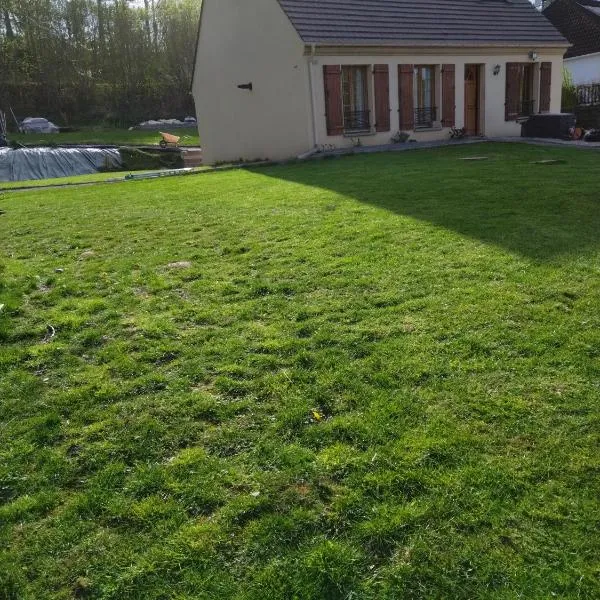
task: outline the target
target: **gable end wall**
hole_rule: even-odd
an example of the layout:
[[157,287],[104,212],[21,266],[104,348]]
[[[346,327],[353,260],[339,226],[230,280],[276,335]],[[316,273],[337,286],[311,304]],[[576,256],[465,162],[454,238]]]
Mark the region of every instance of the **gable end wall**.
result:
[[[206,164],[225,161],[289,158],[312,148],[310,103],[307,60],[304,56],[304,45],[276,0],[204,0],[193,86],[200,136]],[[238,89],[238,85],[252,82],[253,91]]]

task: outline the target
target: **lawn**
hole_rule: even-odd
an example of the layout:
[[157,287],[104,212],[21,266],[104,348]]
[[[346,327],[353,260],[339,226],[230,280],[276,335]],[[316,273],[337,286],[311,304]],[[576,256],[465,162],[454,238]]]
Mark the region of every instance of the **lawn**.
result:
[[[53,134],[9,134],[9,140],[16,141],[26,145],[79,144],[134,145],[158,145],[161,139],[159,131],[116,129],[94,128],[82,128],[81,130],[69,133]],[[183,128],[170,130],[166,128],[166,132],[183,137],[179,145],[188,146],[196,146],[200,145],[198,130],[194,128]]]
[[[0,229],[0,598],[25,600],[85,598],[103,599],[334,600],[599,598],[600,594],[600,211],[598,154],[570,149],[488,144],[394,154],[368,155],[175,179],[1,195]],[[487,156],[485,161],[460,161],[469,156]],[[531,164],[554,157],[560,164]]]

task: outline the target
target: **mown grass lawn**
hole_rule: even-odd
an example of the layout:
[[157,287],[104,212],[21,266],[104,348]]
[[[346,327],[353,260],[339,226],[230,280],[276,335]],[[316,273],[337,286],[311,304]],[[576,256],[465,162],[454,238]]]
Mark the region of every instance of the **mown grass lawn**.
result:
[[[159,131],[95,128],[86,127],[78,131],[56,134],[19,134],[13,133],[9,134],[9,140],[14,140],[26,145],[75,144],[137,145],[158,145],[161,139]],[[164,131],[181,137],[180,146],[196,146],[200,144],[197,128],[188,128],[170,129],[166,127]]]
[[[600,598],[600,209],[598,153],[508,145],[483,145],[396,154],[373,155],[159,181],[1,196],[0,435],[0,597],[14,599],[324,599],[328,600]],[[554,165],[530,164],[550,157],[565,161]],[[487,161],[459,161],[475,154]]]
[[[12,182],[0,182],[0,193],[4,191],[34,187],[62,186],[69,185],[78,185],[92,183],[108,182],[114,180],[123,179],[130,175],[143,175],[149,173],[156,173],[162,170],[156,169],[149,171],[145,170],[139,171],[131,171],[131,170],[96,173],[66,177],[20,181]],[[193,171],[200,171],[208,169],[210,167],[196,167]],[[164,170],[169,172],[169,169]]]

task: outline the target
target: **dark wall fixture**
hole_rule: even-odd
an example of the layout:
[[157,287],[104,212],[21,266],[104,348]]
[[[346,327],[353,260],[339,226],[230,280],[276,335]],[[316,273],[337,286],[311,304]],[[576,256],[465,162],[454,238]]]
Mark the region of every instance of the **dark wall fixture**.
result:
[[253,89],[253,85],[251,81],[250,83],[244,84],[240,84],[237,86],[239,89],[252,91]]

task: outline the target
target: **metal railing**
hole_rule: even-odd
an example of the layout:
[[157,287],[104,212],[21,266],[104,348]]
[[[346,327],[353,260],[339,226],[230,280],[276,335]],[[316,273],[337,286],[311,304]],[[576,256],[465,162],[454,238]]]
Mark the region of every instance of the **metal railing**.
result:
[[515,115],[519,118],[528,117],[534,114],[535,100],[528,100],[526,101],[520,101],[513,104],[509,104],[509,114]]
[[600,105],[600,82],[595,84],[581,85],[577,86],[577,104],[580,106],[585,106]]
[[362,111],[344,111],[344,129],[346,132],[369,131],[371,126],[370,123],[370,110],[364,110]]
[[522,101],[520,104],[520,113],[519,111],[520,116],[530,116],[534,114],[534,104],[535,104],[534,100],[528,100],[526,101]]
[[420,108],[415,110],[415,127],[417,128],[421,127],[424,128],[428,127],[432,127],[434,123],[437,119],[437,107],[429,107],[427,108]]

